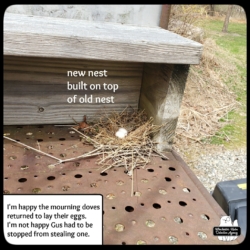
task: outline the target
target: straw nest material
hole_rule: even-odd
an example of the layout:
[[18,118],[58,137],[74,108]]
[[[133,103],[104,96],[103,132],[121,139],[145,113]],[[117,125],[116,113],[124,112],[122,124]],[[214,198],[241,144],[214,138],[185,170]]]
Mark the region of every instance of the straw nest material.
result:
[[[97,163],[101,168],[103,172],[111,168],[120,167],[124,167],[128,175],[132,175],[133,171],[136,167],[144,167],[149,163],[152,156],[159,156],[166,159],[168,158],[156,150],[156,144],[153,140],[153,135],[160,130],[161,126],[153,124],[153,117],[148,118],[144,111],[137,111],[130,107],[126,107],[121,113],[114,112],[110,115],[106,114],[101,117],[98,123],[90,125],[90,124],[85,125],[83,129],[77,127],[72,129],[77,130],[81,135],[83,143],[92,145],[95,149],[92,151],[94,155],[100,154]],[[121,128],[127,129],[127,136],[123,138],[116,137],[116,132]]]

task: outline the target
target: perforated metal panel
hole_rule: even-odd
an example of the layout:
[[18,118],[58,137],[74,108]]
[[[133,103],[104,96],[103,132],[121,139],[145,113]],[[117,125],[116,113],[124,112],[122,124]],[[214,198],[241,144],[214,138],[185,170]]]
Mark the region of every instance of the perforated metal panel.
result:
[[[57,161],[5,139],[4,144],[4,194],[11,194],[94,194],[102,194],[104,201],[104,244],[229,244],[237,244],[243,239],[240,237],[232,242],[219,241],[217,236],[213,236],[213,227],[219,226],[220,216],[226,215],[189,169],[175,153],[166,153],[170,160],[164,160],[159,157],[151,157],[151,163],[144,168],[138,168],[134,171],[133,182],[133,194],[131,198],[132,182],[131,178],[124,172],[125,168],[115,168],[103,173],[98,168],[95,157],[69,162],[54,167],[51,165]],[[78,134],[71,131],[67,127],[49,126],[6,126],[3,131],[7,136],[33,147],[38,148],[45,152],[62,159],[74,157],[90,151],[93,147],[84,145],[80,142]]]

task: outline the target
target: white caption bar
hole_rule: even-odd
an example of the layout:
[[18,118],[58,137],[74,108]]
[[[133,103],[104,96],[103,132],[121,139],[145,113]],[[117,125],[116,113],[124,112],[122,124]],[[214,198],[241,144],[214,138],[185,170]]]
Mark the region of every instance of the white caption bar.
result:
[[102,244],[103,217],[102,196],[100,195],[4,195],[4,235],[7,242],[15,245],[24,244],[28,245],[32,244],[51,245],[73,245],[77,244],[82,245],[98,245]]

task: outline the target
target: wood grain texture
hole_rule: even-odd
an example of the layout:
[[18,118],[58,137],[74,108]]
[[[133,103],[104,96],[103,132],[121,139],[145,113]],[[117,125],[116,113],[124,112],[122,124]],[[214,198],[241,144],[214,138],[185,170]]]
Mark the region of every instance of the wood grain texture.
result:
[[180,65],[158,64],[145,64],[140,98],[139,108],[145,109],[148,114],[154,118],[155,124],[159,125],[164,124],[160,131],[154,138],[155,142],[158,142],[158,151],[171,150],[174,136],[179,115],[181,104],[182,99],[184,92],[186,81],[188,75],[189,65]]
[[91,22],[82,20],[23,15],[19,14],[5,13],[4,20],[4,55],[28,56],[41,57],[90,59],[135,62],[173,63],[182,64],[199,64],[202,51],[202,45],[196,42],[160,28],[142,27],[104,22]]
[[[82,121],[83,115],[87,115],[88,121],[93,121],[99,118],[105,112],[109,114],[113,111],[121,112],[128,104],[137,110],[138,106],[141,84],[143,65],[142,63],[135,63],[115,62],[69,59],[44,58],[4,56],[4,125],[49,124],[72,124],[73,122],[69,115],[73,117],[78,121]],[[67,77],[67,70],[77,71],[100,70],[107,70],[107,77]],[[67,90],[67,81],[77,84],[82,81],[88,84],[88,90]],[[78,98],[87,95],[88,99],[92,94],[92,103],[68,103],[66,98],[75,96]],[[95,97],[113,97],[114,103],[95,103]],[[110,84],[118,84],[119,88],[115,93],[111,90],[104,90],[103,83]],[[90,84],[96,85],[100,84],[102,90],[89,90]],[[43,108],[44,112],[39,112],[39,108]]]

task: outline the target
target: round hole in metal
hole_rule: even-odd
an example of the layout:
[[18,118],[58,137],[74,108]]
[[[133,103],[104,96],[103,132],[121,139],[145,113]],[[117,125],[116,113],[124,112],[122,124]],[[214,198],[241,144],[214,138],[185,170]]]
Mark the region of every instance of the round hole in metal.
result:
[[134,225],[138,222],[135,220],[133,220],[131,221],[132,225]]
[[126,242],[122,242],[122,245],[126,245]]
[[106,195],[106,198],[111,200],[116,198],[116,196],[112,193],[110,193]]
[[177,217],[174,218],[174,221],[179,224],[182,224],[183,223],[183,219],[182,218],[177,216]]
[[185,232],[186,236],[189,236],[189,233],[187,232]]
[[100,173],[101,176],[104,176],[109,175],[105,172]]
[[38,142],[42,142],[44,140],[42,139],[37,139]]
[[113,210],[117,208],[116,207],[112,207]]
[[96,188],[97,186],[97,184],[96,183],[92,183],[91,182],[90,187],[92,187]]
[[92,171],[87,172],[90,173],[92,173]]
[[17,181],[22,182],[26,182],[28,180],[25,178],[21,178]]
[[82,178],[82,175],[81,174],[77,174],[73,177],[78,178]]
[[134,210],[135,209],[131,206],[126,206],[125,209],[127,212],[133,212]]
[[188,204],[186,202],[182,201],[180,201],[179,204],[181,206],[186,206]]
[[80,166],[80,162],[75,162],[74,165],[75,167],[79,167]]
[[177,170],[173,167],[169,167],[170,172],[171,171],[174,171]]
[[169,236],[168,238],[170,243],[173,244],[177,244],[178,242],[178,238],[174,236]]
[[160,189],[159,192],[160,194],[165,195],[167,194],[167,191],[163,189]]
[[142,195],[142,193],[138,191],[135,191],[134,194],[134,196],[138,196],[138,197]]
[[189,193],[190,191],[190,189],[185,187],[186,188],[181,189],[186,193]]
[[165,180],[168,182],[172,181],[171,180],[171,178],[167,177],[165,177]]
[[9,178],[7,177],[3,178],[6,180]]
[[32,188],[32,193],[40,193],[41,192],[41,188],[34,188],[33,190]]
[[144,206],[144,203],[140,203],[141,206]]
[[63,192],[64,191],[68,191],[70,188],[70,186],[66,185],[62,187]]
[[139,245],[146,245],[147,244],[146,241],[142,240],[138,240],[136,244]]
[[60,174],[63,175],[67,175],[64,173]]
[[154,203],[153,206],[155,209],[160,209],[161,207],[161,205],[157,203]]
[[148,220],[145,222],[146,226],[151,227],[153,227],[157,224],[155,222],[151,220]]
[[64,138],[59,138],[60,142],[61,141],[67,140]]
[[123,224],[118,223],[118,224],[115,225],[115,229],[117,232],[121,232],[124,231],[125,227]]
[[162,168],[162,166],[159,166],[159,168]]
[[205,220],[209,220],[211,218],[209,216],[205,214],[201,214],[201,218]]
[[196,201],[195,197],[194,199],[193,197],[193,201]]
[[9,158],[10,160],[14,160],[18,157],[14,156],[10,156]]
[[34,174],[34,178],[37,178],[39,176],[35,175]]
[[54,176],[51,176],[47,177],[47,180],[54,180],[56,178]]
[[147,169],[148,172],[154,172],[154,169]]
[[175,187],[172,187],[172,189],[175,189]]
[[203,240],[207,239],[207,237],[206,233],[202,232],[198,232],[197,234],[199,238],[201,238]]
[[169,201],[168,199],[168,203],[171,203],[170,199]]

